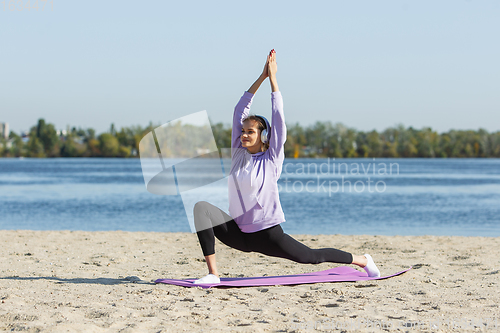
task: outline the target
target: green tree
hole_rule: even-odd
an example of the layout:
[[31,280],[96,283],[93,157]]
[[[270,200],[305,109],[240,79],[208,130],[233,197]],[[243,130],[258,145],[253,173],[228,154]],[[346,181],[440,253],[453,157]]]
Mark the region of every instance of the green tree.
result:
[[0,157],[6,157],[8,153],[8,151],[6,146],[7,144],[7,140],[3,138],[1,138],[0,141]]
[[41,133],[39,138],[42,143],[43,146],[46,154],[48,156],[54,157],[59,155],[57,149],[54,148],[56,148],[59,141],[59,138],[53,124],[47,124]]
[[436,156],[444,158],[452,156],[452,142],[451,138],[447,133],[443,133],[443,134],[439,136],[438,145],[436,152]]
[[381,139],[383,143],[382,148],[382,157],[397,157],[399,156],[398,151],[398,145],[399,129],[390,127],[383,131],[380,135]]
[[429,128],[425,128],[416,132],[417,139],[416,148],[418,157],[435,157],[436,138],[436,134]]
[[43,145],[39,139],[39,138],[33,135],[32,137],[31,135],[27,145],[28,151],[28,157],[36,157],[41,158],[46,156],[45,154]]
[[61,148],[60,155],[63,157],[77,157],[79,156],[78,151],[76,145],[77,144],[73,141],[71,136],[68,136],[63,143]]
[[[59,155],[59,150],[57,146],[59,138],[53,124],[47,124],[43,118],[40,118],[36,126],[32,127],[30,131],[30,139],[28,143],[29,156],[45,157],[46,156],[50,157],[54,157]],[[43,154],[39,151],[39,146],[41,143]]]
[[295,125],[287,127],[287,139],[285,143],[285,148],[284,152],[286,157],[294,157],[296,153],[298,158],[302,157],[306,157],[305,153],[302,149],[303,146],[307,145],[307,141],[305,135],[304,129],[297,123]]
[[220,122],[212,126],[212,130],[216,144],[218,148],[218,149],[225,148],[230,148],[231,146],[231,134],[232,130],[230,126],[226,128],[222,122]]
[[100,148],[100,144],[99,140],[95,139],[92,139],[88,140],[87,145],[87,151],[88,157],[100,157],[102,154]]
[[120,146],[119,149],[117,156],[120,157],[130,157],[131,155],[131,149],[130,147]]
[[415,130],[411,127],[405,129],[402,125],[398,125],[398,141],[397,150],[398,156],[403,157],[417,157],[418,153],[417,144],[418,146],[418,141],[415,137]]
[[9,135],[9,139],[11,143],[10,147],[5,146],[5,148],[3,156],[8,157],[15,157],[28,156],[25,143],[23,142],[21,137],[14,132],[12,130]]
[[91,128],[88,128],[86,132],[86,142],[88,142],[90,140],[95,139],[95,130]]
[[110,134],[114,136],[116,135],[116,132],[114,123],[112,123],[110,127]]
[[113,157],[118,156],[119,150],[119,143],[117,138],[111,134],[109,133],[103,133],[98,137],[99,143],[99,148],[102,156],[105,157]]
[[349,158],[358,156],[356,148],[357,148],[356,139],[356,130],[346,127],[341,124],[337,124],[338,130],[340,134],[340,146],[343,157]]
[[382,156],[383,143],[380,139],[378,132],[375,129],[367,134],[366,141],[366,143],[369,148],[369,152],[368,157],[378,157]]
[[491,133],[489,137],[489,141],[491,146],[491,157],[500,157],[500,131],[499,131],[495,133]]

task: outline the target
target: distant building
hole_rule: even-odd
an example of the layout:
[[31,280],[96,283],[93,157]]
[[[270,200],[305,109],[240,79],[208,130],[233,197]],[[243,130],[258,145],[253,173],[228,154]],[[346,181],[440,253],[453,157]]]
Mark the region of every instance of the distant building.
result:
[[84,144],[85,137],[81,136],[76,136],[78,137],[74,137],[73,140],[76,143],[80,144]]
[[8,139],[10,133],[9,128],[9,124],[7,123],[0,123],[0,137],[7,139]]
[[206,148],[196,148],[197,154],[197,155],[206,154],[210,153],[211,151],[210,149]]
[[25,132],[21,132],[21,137],[23,142],[25,143],[29,141],[29,132],[23,131]]

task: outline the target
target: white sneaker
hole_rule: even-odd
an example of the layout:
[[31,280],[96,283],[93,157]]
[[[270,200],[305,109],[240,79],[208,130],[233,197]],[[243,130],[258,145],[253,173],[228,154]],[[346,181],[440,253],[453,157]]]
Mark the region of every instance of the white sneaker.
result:
[[220,281],[219,277],[218,277],[213,274],[208,274],[208,275],[193,282],[195,284],[216,284],[220,283]]
[[380,272],[376,265],[375,264],[372,258],[369,254],[364,254],[368,261],[367,265],[364,267],[363,268],[367,273],[369,277],[380,277]]

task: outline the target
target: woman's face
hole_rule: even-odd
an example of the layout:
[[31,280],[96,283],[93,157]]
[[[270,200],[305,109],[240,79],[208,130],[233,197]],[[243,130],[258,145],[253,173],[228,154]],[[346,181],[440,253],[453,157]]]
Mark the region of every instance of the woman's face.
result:
[[242,126],[241,138],[240,139],[243,147],[247,149],[251,154],[262,151],[261,150],[262,143],[260,139],[260,131],[258,128],[258,122],[254,120],[246,120]]

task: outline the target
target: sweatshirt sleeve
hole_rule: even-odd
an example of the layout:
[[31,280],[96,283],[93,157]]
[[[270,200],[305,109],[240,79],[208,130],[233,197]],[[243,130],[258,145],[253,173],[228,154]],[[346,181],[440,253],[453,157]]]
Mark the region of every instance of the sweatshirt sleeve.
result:
[[240,140],[242,128],[242,120],[249,115],[250,107],[252,103],[254,95],[246,90],[243,95],[240,99],[234,110],[232,132],[232,148],[243,148]]
[[270,156],[272,160],[277,160],[279,159],[284,160],[284,144],[286,140],[287,136],[287,131],[285,123],[283,108],[283,101],[282,96],[280,91],[271,92],[272,112],[271,137],[269,143],[269,148]]

